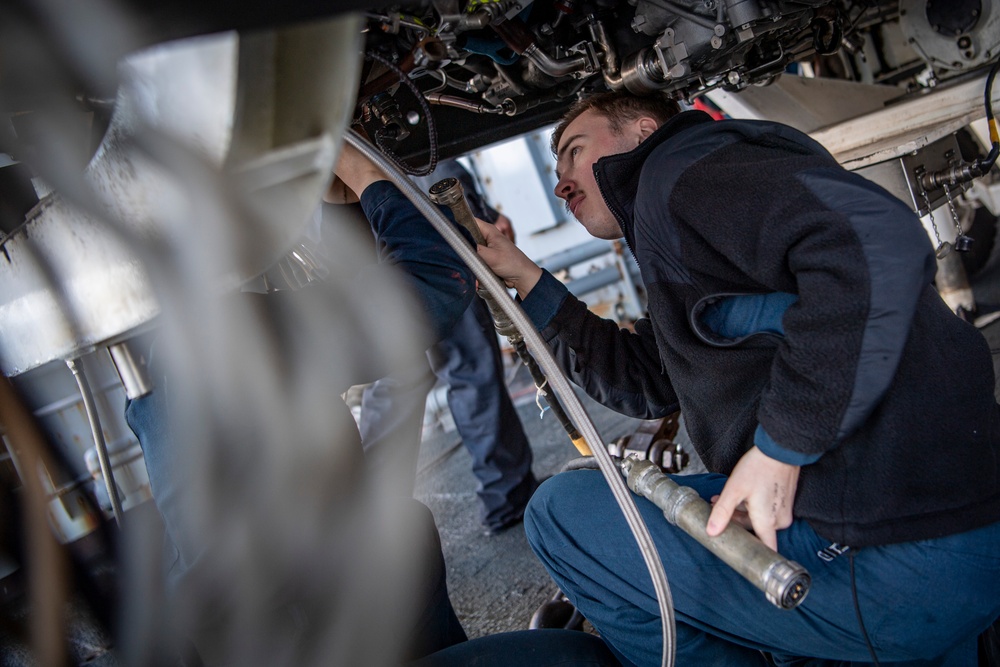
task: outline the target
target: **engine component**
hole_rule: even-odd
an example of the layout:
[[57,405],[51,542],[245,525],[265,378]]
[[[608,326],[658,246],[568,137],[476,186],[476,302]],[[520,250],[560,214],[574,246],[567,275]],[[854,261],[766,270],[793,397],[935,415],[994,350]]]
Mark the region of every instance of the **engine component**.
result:
[[900,27],[907,40],[925,60],[937,68],[960,71],[977,67],[991,61],[1000,51],[1000,8],[993,2],[979,0],[947,1],[941,0],[900,0]]
[[[75,356],[148,324],[160,311],[152,279],[123,238],[157,239],[190,249],[190,262],[206,262],[205,249],[191,247],[181,220],[192,197],[178,196],[186,185],[240,192],[259,225],[254,235],[211,249],[220,282],[233,287],[275,262],[301,232],[330,176],[336,157],[335,138],[347,122],[357,85],[356,67],[338,68],[331,76],[313,77],[310,67],[319,59],[349,63],[356,59],[359,23],[354,17],[243,36],[225,34],[184,43],[163,45],[129,56],[121,67],[122,84],[109,130],[85,172],[85,186],[61,187],[75,176],[50,171],[45,177],[61,193],[43,198],[20,227],[0,239],[5,260],[0,267],[0,374],[17,375],[53,360]],[[102,218],[117,221],[115,233],[102,223]],[[198,95],[174,94],[194,87]],[[64,128],[53,120],[49,126],[58,132]],[[48,161],[65,169],[65,160]]]
[[[1000,53],[1000,8],[982,0],[877,0],[861,3],[848,0],[622,0],[560,0],[549,3],[530,3],[523,0],[435,0],[429,5],[413,6],[409,15],[394,9],[368,14],[374,24],[367,41],[415,81],[423,93],[444,94],[444,86],[460,91],[457,96],[434,98],[442,119],[438,140],[442,155],[448,156],[532,130],[551,122],[581,93],[624,89],[640,95],[663,94],[687,102],[713,89],[735,92],[772,83],[796,62],[820,76],[894,87],[905,83],[911,90],[930,86],[985,63]],[[408,161],[425,159],[430,141],[423,127],[417,126],[393,149]],[[398,79],[378,72],[362,87],[362,101],[379,92],[391,92]],[[507,116],[524,116],[519,122],[499,124],[475,116],[495,114],[498,106]],[[431,60],[420,55],[419,44],[428,39],[437,40],[437,54]],[[542,111],[534,108],[543,103],[552,107]]]
[[380,126],[380,138],[399,142],[409,136],[409,132],[397,101],[390,95],[386,93],[378,93],[362,106],[363,120],[367,122],[377,122]]
[[619,438],[608,446],[608,450],[611,455],[623,459],[631,457],[650,461],[667,473],[677,473],[684,469],[690,461],[690,457],[674,439],[678,433],[680,413],[678,412],[657,421],[644,423],[632,433]]

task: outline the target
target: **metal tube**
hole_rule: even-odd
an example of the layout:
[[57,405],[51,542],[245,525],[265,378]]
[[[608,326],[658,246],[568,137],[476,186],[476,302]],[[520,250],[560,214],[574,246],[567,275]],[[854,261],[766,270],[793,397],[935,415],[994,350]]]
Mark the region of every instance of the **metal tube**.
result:
[[805,599],[811,583],[811,576],[802,566],[781,556],[735,522],[731,522],[719,536],[711,537],[705,532],[711,508],[692,488],[679,485],[650,461],[628,458],[621,463],[622,472],[626,475],[629,488],[650,500],[660,508],[669,522],[683,530],[765,594],[769,602],[782,609],[793,609]]
[[676,638],[672,598],[663,566],[651,537],[617,468],[605,448],[595,426],[558,365],[553,355],[524,312],[509,296],[504,286],[450,222],[405,175],[373,146],[351,129],[345,136],[347,142],[380,168],[387,176],[427,219],[465,263],[470,267],[483,288],[489,291],[522,334],[526,343],[549,380],[549,384],[564,403],[569,414],[591,450],[598,465],[635,538],[649,572],[660,609],[663,635],[662,666],[674,667]]
[[425,94],[425,97],[430,104],[444,106],[448,106],[463,109],[474,113],[487,114],[499,114],[503,113],[503,108],[499,106],[491,106],[478,102],[455,96],[443,94],[436,92]]
[[605,27],[601,21],[596,19],[587,24],[592,38],[600,46],[604,56],[602,66],[602,72],[606,85],[615,92],[624,88],[624,82],[620,70],[620,64],[617,52],[608,35]]
[[81,364],[78,359],[69,359],[65,362],[74,375],[82,396],[85,410],[89,421],[100,465],[117,525],[121,529],[123,513],[120,500],[114,479],[96,405],[92,391]]
[[586,71],[589,64],[587,57],[583,55],[569,57],[561,59],[554,59],[543,49],[533,43],[523,51],[523,55],[533,62],[541,71],[556,78],[580,72]]
[[148,395],[153,389],[153,384],[146,370],[145,366],[136,359],[126,340],[108,347],[109,354],[125,389],[126,396],[130,399],[135,399]]

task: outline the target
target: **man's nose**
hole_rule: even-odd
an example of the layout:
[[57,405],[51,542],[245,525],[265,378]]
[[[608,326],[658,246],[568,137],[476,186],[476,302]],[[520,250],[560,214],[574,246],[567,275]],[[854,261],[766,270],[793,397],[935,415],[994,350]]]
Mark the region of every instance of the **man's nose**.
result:
[[569,195],[572,190],[572,185],[570,180],[565,175],[558,180],[553,193],[558,197],[564,199],[568,199]]

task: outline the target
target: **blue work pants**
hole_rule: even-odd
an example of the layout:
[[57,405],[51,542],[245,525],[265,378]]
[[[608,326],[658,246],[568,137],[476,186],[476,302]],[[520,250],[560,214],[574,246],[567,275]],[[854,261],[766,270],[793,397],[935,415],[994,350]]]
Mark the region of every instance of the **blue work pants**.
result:
[[[767,665],[764,652],[778,665],[819,666],[870,664],[872,657],[860,628],[852,590],[856,591],[861,618],[880,664],[951,667],[976,666],[976,638],[1000,613],[1000,524],[938,539],[844,551],[818,535],[801,519],[778,534],[778,552],[806,567],[812,577],[812,589],[799,608],[787,612],[770,604],[762,593],[691,538],[667,522],[661,510],[644,498],[635,498],[666,569],[677,617],[677,666]],[[635,541],[600,472],[585,470],[560,474],[544,483],[533,496],[524,519],[528,541],[560,587],[628,665],[660,665],[662,638],[660,615],[650,578]],[[726,478],[720,475],[676,476],[678,483],[694,487],[705,500],[720,492]]]
[[[481,520],[488,528],[499,528],[519,519],[530,496],[537,484],[531,471],[532,457],[530,446],[505,384],[499,345],[489,312],[482,299],[476,299],[450,334],[428,351],[428,359],[435,374],[448,384],[448,404],[463,444],[472,458],[472,470],[479,483],[477,494],[481,502]],[[360,428],[367,458],[375,470],[394,470],[394,478],[410,485],[415,477],[421,429],[427,393],[434,384],[434,378],[425,368],[412,372],[381,379],[364,391]]]

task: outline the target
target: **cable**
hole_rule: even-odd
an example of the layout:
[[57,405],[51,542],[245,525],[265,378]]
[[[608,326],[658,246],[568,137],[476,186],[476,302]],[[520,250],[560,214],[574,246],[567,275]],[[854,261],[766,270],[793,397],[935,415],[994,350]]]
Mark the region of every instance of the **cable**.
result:
[[877,656],[864,624],[860,608],[857,592],[854,563],[854,557],[855,553],[852,549],[848,554],[850,572],[853,603],[856,615],[862,635],[870,654],[873,663],[876,667],[880,666]]
[[993,83],[1000,67],[1000,58],[994,64],[989,73],[985,88],[985,99],[986,117],[989,129],[989,134],[991,142],[991,149],[989,153],[986,157],[980,164],[983,174],[988,173],[1000,155],[1000,131],[998,131],[997,123],[993,112],[992,99],[992,89]]

